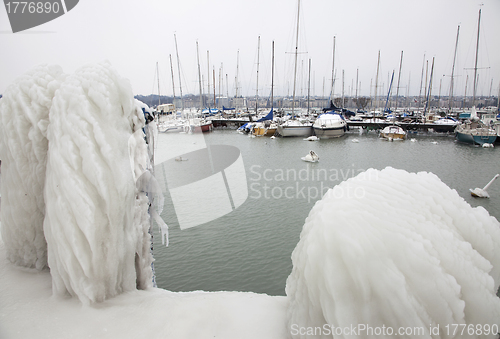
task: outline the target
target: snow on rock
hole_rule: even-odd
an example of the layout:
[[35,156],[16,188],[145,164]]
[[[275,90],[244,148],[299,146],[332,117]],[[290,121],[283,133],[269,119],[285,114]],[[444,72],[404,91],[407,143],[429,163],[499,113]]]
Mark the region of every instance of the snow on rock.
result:
[[140,196],[137,203],[134,177],[138,169],[131,165],[129,144],[131,137],[137,144],[144,122],[137,110],[129,82],[118,75],[107,63],[83,66],[67,78],[55,95],[50,113],[50,122],[47,135],[49,142],[45,192],[46,210],[44,230],[48,246],[48,263],[51,271],[53,293],[60,296],[68,294],[76,296],[84,303],[96,302],[136,288],[136,259],[142,267],[146,264],[136,257],[136,250],[139,246],[138,234],[144,234],[142,229],[144,225],[134,226],[135,214],[139,220],[145,218],[144,197]]
[[440,332],[431,337],[446,337],[446,325],[455,324],[491,325],[500,323],[500,300],[496,295],[500,282],[500,223],[482,207],[473,208],[431,172],[410,173],[388,167],[381,171],[371,169],[331,189],[312,209],[304,225],[299,242],[292,254],[293,270],[287,280],[286,291],[289,301],[287,316],[288,327],[295,338],[306,337],[317,327],[327,328],[316,337],[330,338],[332,327],[350,328],[334,337],[343,338],[354,334],[369,338],[369,332],[347,333],[361,324],[376,330],[390,327],[396,333],[402,327],[423,328],[427,337],[439,326]]
[[45,204],[43,195],[45,176],[48,144],[47,139],[47,128],[49,121],[49,112],[52,100],[56,91],[65,77],[62,69],[58,66],[41,65],[26,73],[9,86],[0,100],[0,158],[2,162],[2,171],[3,183],[2,188],[1,215],[2,225],[1,232],[6,244],[7,256],[10,261],[18,265],[31,268],[42,269],[47,266],[47,245],[43,232],[43,223],[45,212]]

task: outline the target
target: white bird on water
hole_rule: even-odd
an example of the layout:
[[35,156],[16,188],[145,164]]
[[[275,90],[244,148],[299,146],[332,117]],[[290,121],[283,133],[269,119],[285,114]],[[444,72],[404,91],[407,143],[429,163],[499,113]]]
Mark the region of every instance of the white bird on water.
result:
[[474,197],[485,198],[489,198],[489,195],[487,191],[486,191],[496,178],[497,179],[500,175],[500,174],[496,174],[490,181],[483,189],[480,188],[470,189],[471,195]]

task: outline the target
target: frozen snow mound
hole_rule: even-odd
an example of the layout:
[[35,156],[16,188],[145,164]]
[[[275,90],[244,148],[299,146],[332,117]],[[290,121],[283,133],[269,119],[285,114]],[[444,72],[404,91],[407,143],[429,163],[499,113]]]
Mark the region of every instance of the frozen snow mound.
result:
[[150,215],[154,216],[165,235],[167,227],[158,215],[164,198],[154,184],[152,156],[156,131],[154,122],[146,125],[145,115],[151,120],[151,112],[147,106],[134,99],[130,83],[119,76],[108,62],[83,67],[70,76],[64,74],[59,66],[40,66],[24,75],[8,88],[0,103],[0,156],[3,174],[1,231],[8,259],[17,265],[42,269],[49,265],[54,295],[75,295],[84,303],[97,302],[134,288],[145,289],[153,286],[151,223]]
[[138,117],[131,87],[128,81],[120,77],[107,63],[82,67],[67,78],[54,97],[48,130],[49,143],[45,193],[46,207],[44,230],[48,245],[48,261],[51,272],[53,293],[62,296],[68,294],[76,296],[84,303],[96,302],[136,288],[135,252],[137,247],[136,238],[141,231],[134,228],[134,214],[145,216],[148,212],[136,205],[135,177],[139,170],[133,163],[128,143],[140,141],[140,135],[133,137],[134,130],[141,132],[144,123]]
[[9,86],[0,100],[0,158],[2,162],[2,202],[1,214],[2,226],[1,231],[7,251],[7,258],[13,263],[22,266],[41,270],[47,266],[47,245],[43,232],[43,222],[45,214],[45,203],[43,194],[45,178],[48,145],[47,136],[47,127],[49,123],[49,112],[54,95],[65,77],[62,69],[58,66],[41,65],[26,73]]
[[[286,291],[289,301],[287,315],[288,327],[295,338],[307,337],[316,329],[319,338],[334,338],[378,336],[396,337],[400,328],[421,328],[426,337],[447,337],[446,326],[451,324],[500,325],[500,300],[496,295],[500,281],[500,223],[482,207],[473,208],[434,174],[425,172],[411,173],[389,167],[381,171],[370,169],[328,191],[322,199],[316,203],[306,220],[298,244],[292,254],[293,269],[287,280]],[[482,336],[494,338],[494,334]],[[390,335],[389,327],[394,334]]]

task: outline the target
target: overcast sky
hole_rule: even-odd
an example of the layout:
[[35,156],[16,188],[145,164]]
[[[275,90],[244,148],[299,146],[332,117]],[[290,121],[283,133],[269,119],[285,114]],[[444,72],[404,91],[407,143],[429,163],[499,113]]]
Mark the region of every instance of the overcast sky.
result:
[[[215,68],[217,93],[219,89],[219,74],[222,67],[223,95],[234,96],[237,56],[239,50],[239,91],[244,95],[256,95],[258,38],[260,34],[259,96],[269,97],[271,86],[271,45],[275,40],[275,95],[292,94],[297,0],[192,0],[172,1],[80,0],[79,4],[65,15],[43,25],[15,34],[11,32],[5,8],[0,8],[0,94],[17,77],[36,65],[43,63],[60,64],[67,74],[88,62],[109,60],[121,75],[129,79],[135,94],[158,93],[155,63],[159,62],[161,94],[173,95],[169,55],[173,58],[176,96],[180,92],[174,34],[176,34],[181,68],[182,94],[199,94],[196,44],[198,40],[204,94],[207,90],[208,67],[211,83]],[[307,95],[308,62],[311,58],[311,95],[329,95],[332,76],[333,37],[336,36],[335,68],[336,72],[335,94],[341,95],[343,70],[345,96],[355,92],[357,70],[359,69],[360,95],[373,95],[377,68],[377,54],[380,49],[379,95],[387,95],[390,74],[395,70],[393,93],[396,91],[401,53],[404,52],[399,94],[406,94],[409,85],[411,95],[419,95],[423,64],[428,60],[429,76],[433,56],[435,60],[433,91],[437,96],[441,82],[441,96],[448,96],[457,29],[460,24],[460,32],[456,68],[456,95],[464,95],[466,75],[470,75],[467,93],[471,96],[478,17],[478,10],[482,9],[478,70],[479,77],[478,94],[489,95],[492,81],[492,95],[498,95],[500,79],[500,0],[301,0],[297,95]]]

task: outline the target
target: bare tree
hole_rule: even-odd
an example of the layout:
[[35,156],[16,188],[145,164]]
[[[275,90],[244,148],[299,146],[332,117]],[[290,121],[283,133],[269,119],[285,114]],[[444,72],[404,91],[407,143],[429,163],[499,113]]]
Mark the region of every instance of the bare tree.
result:
[[358,109],[362,109],[364,110],[370,102],[372,100],[368,97],[361,97],[352,100],[355,102]]

